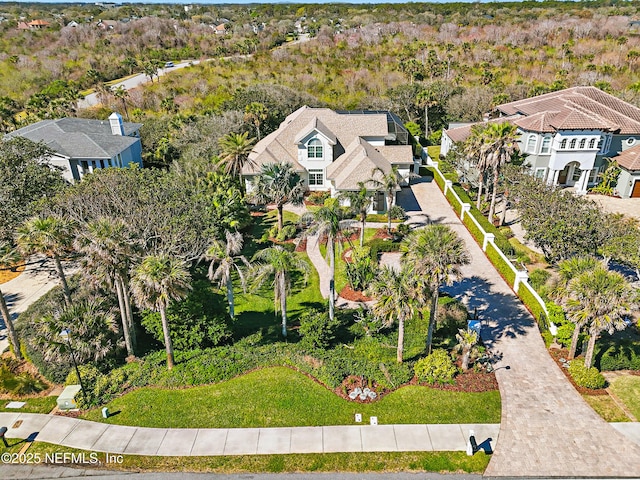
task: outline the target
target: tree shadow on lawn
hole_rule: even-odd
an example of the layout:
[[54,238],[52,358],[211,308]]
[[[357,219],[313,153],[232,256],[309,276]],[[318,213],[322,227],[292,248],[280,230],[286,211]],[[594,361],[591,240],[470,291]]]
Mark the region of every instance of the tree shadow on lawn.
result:
[[[477,311],[479,317],[482,322],[482,330],[481,337],[486,347],[491,350],[502,337],[513,338],[529,334],[536,323],[533,317],[515,295],[495,291],[492,284],[485,279],[477,276],[473,276],[443,288],[445,292],[463,301],[470,312]],[[500,352],[492,352],[496,355]]]

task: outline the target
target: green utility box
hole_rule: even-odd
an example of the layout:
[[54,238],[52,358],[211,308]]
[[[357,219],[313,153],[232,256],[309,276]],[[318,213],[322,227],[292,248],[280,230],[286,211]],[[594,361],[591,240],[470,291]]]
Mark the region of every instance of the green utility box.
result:
[[63,391],[57,399],[57,405],[60,410],[78,409],[75,397],[81,390],[81,385],[68,385]]

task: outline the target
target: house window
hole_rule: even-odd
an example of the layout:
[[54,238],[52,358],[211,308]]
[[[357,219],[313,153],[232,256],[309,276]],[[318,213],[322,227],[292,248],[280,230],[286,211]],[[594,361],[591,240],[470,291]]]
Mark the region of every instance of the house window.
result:
[[545,136],[543,139],[540,152],[542,154],[547,154],[550,152],[551,138],[552,137]]
[[588,183],[596,183],[599,171],[599,167],[595,167],[597,168],[592,169],[590,174]]
[[530,134],[527,139],[526,151],[530,153],[535,153],[536,149],[537,140],[537,136],[533,134]]
[[545,176],[546,170],[546,168],[537,168],[535,171],[535,178],[540,179],[538,180],[543,180]]
[[309,182],[309,186],[320,186],[324,185],[323,173],[323,169],[310,169],[308,172]]
[[580,140],[579,149],[584,149],[586,145],[586,140],[587,139],[583,138]]
[[569,145],[569,149],[575,149],[576,147],[576,142],[577,142],[575,138],[571,140]]
[[374,208],[373,206],[374,211],[379,212],[385,211],[385,196],[384,192],[378,191],[377,191],[375,196],[374,199]]
[[562,139],[561,143],[560,144],[560,149],[566,149],[567,143],[567,139]]
[[580,166],[575,166],[573,172],[572,178],[574,182],[576,182],[580,179],[582,172],[582,170],[578,167]]
[[592,138],[589,143],[589,149],[591,149],[595,148],[595,144],[596,140],[595,138]]
[[120,153],[118,153],[117,156],[117,166],[119,167],[123,167],[122,157]]
[[309,141],[307,146],[308,158],[323,158],[323,147],[321,141],[317,139],[313,139]]
[[626,140],[626,144],[629,146],[633,146],[636,142],[636,139],[632,137]]

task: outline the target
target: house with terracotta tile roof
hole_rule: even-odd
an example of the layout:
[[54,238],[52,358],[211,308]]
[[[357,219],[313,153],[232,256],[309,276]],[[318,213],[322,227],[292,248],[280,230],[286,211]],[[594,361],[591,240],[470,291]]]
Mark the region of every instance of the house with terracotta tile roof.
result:
[[[618,180],[616,190],[621,197],[640,196],[640,173],[635,162],[629,161],[630,155],[622,156],[625,151],[640,144],[640,109],[594,87],[586,86],[567,89],[500,105],[495,108],[492,121],[507,121],[517,126],[520,135],[519,144],[520,151],[526,155],[532,174],[552,185],[572,187],[580,194],[585,194],[588,188],[598,182],[598,174],[607,167],[607,157],[617,162],[623,171]],[[470,135],[471,124],[453,126],[443,132],[442,153],[444,156],[455,142],[462,142]]]
[[[276,130],[258,142],[249,156],[250,162],[246,162],[243,173],[247,186],[247,191],[251,191],[254,180],[263,165],[271,163],[290,162],[302,177],[308,190],[315,191],[329,191],[333,197],[340,192],[359,190],[358,182],[364,182],[390,172],[393,166],[397,166],[400,175],[406,177],[420,166],[415,161],[408,131],[404,127],[401,120],[391,112],[381,111],[336,111],[325,108],[313,108],[304,106],[288,116]],[[374,197],[371,211],[382,212],[387,209],[384,193],[380,191]],[[375,187],[371,184],[371,190],[376,191]]]

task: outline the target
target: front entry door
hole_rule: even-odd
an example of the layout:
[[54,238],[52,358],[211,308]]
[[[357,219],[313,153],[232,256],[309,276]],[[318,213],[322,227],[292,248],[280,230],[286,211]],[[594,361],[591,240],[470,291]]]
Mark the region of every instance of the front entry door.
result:
[[568,164],[559,174],[558,179],[558,183],[559,185],[563,185],[566,184],[569,168]]
[[633,187],[631,194],[631,198],[640,198],[640,180],[636,180]]

